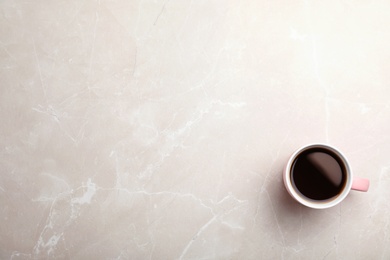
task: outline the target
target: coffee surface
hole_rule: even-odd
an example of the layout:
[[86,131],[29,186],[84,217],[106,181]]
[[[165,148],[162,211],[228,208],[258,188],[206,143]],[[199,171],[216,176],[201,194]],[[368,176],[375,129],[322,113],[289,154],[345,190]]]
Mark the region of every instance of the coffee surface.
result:
[[293,162],[291,173],[292,180],[296,190],[306,197],[313,200],[326,200],[334,197],[341,193],[344,188],[346,180],[346,170],[340,158],[332,152],[325,149],[317,148],[312,148],[301,153]]

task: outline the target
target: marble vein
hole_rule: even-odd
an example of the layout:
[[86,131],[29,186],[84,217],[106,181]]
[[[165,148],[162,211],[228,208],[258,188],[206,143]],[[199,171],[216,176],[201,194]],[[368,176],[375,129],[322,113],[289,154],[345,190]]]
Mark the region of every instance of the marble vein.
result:
[[202,226],[200,228],[197,232],[184,248],[180,256],[179,257],[180,260],[184,258],[188,251],[191,247],[192,245],[197,239],[208,227],[209,226],[219,217],[216,215],[214,215],[211,219]]

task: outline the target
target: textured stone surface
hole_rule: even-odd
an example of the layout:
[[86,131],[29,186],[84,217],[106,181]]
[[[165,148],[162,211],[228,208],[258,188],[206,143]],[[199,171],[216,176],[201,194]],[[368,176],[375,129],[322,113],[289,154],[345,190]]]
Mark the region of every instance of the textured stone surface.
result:
[[[0,8],[0,259],[345,259],[390,259],[390,254],[390,101],[390,22],[388,1],[134,1],[2,0]],[[342,150],[350,161],[355,175],[371,179],[369,193],[352,192],[339,206],[324,210],[312,210],[294,202],[283,187],[281,173],[288,156],[302,145],[314,142],[329,143]]]

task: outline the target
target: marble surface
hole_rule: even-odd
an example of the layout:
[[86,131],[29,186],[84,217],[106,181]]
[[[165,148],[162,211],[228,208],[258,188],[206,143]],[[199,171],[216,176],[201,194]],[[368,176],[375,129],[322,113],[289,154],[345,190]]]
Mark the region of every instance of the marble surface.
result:
[[[0,7],[0,259],[390,259],[390,75],[390,1],[199,1],[155,0],[48,1],[2,0]],[[282,184],[282,169],[290,154],[302,145],[313,142],[329,143],[339,148],[349,159],[355,175],[371,179],[369,193],[352,192],[341,204],[326,210],[310,209],[293,202]]]

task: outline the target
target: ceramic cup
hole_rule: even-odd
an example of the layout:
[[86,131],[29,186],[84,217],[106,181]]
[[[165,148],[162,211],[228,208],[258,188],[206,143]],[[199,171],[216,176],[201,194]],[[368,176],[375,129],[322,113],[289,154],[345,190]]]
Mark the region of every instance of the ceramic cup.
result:
[[[304,205],[311,208],[320,209],[328,208],[336,205],[345,199],[351,190],[354,190],[366,192],[369,187],[369,179],[358,178],[354,177],[349,163],[345,156],[340,151],[334,147],[326,144],[311,144],[300,148],[291,155],[283,171],[283,176],[284,184],[288,192],[295,200]],[[328,198],[314,199],[304,195],[297,187],[301,187],[301,190],[310,189],[315,193],[317,188],[319,190],[323,189],[322,185],[329,185],[328,180],[323,178],[315,179],[310,177],[315,175],[302,175],[300,184],[295,183],[298,177],[293,175],[300,171],[306,174],[316,174],[325,168],[331,169],[335,167],[337,171],[343,172],[343,180],[338,189],[336,194]],[[312,164],[310,160],[303,158],[310,155],[314,151],[321,151],[324,153],[328,153],[332,156],[330,161],[319,153]],[[308,161],[310,165],[306,169],[304,163]],[[307,181],[305,183],[305,176]],[[336,164],[336,166],[330,164]]]

